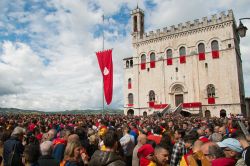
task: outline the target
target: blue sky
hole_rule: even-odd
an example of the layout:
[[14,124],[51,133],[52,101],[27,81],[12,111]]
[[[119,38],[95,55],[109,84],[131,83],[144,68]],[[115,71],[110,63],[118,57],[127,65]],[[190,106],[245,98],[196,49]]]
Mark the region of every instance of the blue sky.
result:
[[[52,0],[45,1],[37,0],[17,0],[13,1],[5,0],[0,0],[0,79],[4,81],[0,81],[0,107],[13,107],[25,109],[35,109],[47,111],[54,111],[76,109],[101,108],[102,104],[101,83],[101,75],[96,59],[95,52],[102,49],[102,29],[104,29],[105,35],[105,48],[113,48],[114,74],[114,94],[111,108],[123,108],[123,102],[123,68],[122,59],[133,55],[130,32],[131,28],[130,11],[138,5],[145,11],[145,23],[147,32],[153,30],[204,17],[230,9],[233,9],[236,19],[250,15],[249,8],[250,4],[249,0],[223,0],[217,1],[193,0],[189,1],[183,0],[140,0],[136,1],[128,0]],[[249,35],[245,38],[241,39],[241,47],[246,95],[250,97],[250,68],[249,47],[250,40]],[[250,28],[250,19],[242,22]],[[102,23],[102,14],[106,15],[104,25]]]

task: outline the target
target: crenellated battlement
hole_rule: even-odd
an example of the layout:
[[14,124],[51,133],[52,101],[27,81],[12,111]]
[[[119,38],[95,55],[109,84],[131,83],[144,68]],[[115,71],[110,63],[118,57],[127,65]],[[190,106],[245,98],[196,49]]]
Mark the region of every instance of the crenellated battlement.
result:
[[[180,23],[177,25],[173,25],[169,27],[165,27],[162,29],[158,29],[154,31],[149,31],[148,33],[144,33],[142,37],[140,38],[138,38],[135,34],[134,39],[136,39],[137,38],[137,42],[139,41],[143,41],[153,39],[157,37],[162,37],[170,35],[174,35],[178,33],[190,31],[200,28],[203,28],[226,22],[234,20],[233,11],[229,9],[226,15],[225,12],[221,12],[220,14],[213,14],[209,20],[208,17],[204,17],[201,19],[196,19],[193,21],[188,21],[185,23]],[[136,9],[131,12],[135,12],[141,9]]]

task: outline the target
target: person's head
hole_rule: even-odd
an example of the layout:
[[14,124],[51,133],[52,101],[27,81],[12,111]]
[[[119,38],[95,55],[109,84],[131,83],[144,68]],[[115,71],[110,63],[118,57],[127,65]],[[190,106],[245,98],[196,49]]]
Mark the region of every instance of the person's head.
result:
[[72,134],[68,136],[68,140],[66,141],[71,142],[75,142],[80,141],[80,139],[78,135],[76,134]]
[[45,156],[43,155],[51,155],[52,154],[53,144],[51,141],[44,141],[44,142],[40,144],[40,147],[41,155]]
[[55,129],[50,129],[48,132],[48,140],[52,141],[56,136],[57,132]]
[[232,138],[228,138],[224,140],[221,142],[216,143],[220,146],[218,147],[221,147],[226,157],[231,158],[235,158],[237,157],[239,153],[241,153],[243,149],[242,148],[239,141],[236,139]]
[[198,135],[200,136],[204,136],[205,135],[205,131],[201,128],[200,127],[197,131]]
[[164,146],[158,145],[155,147],[154,153],[154,157],[157,164],[162,165],[166,165],[168,163],[169,159],[170,155],[169,157],[169,153],[168,148],[167,150]]
[[64,130],[60,131],[60,138],[64,138],[62,139],[67,140],[70,134],[71,134],[70,130],[66,129],[62,129]]
[[192,150],[194,153],[200,151],[201,149],[201,147],[204,143],[200,140],[196,140],[194,143]]
[[209,127],[205,129],[205,136],[208,137],[213,134],[213,132],[212,128],[209,128]]
[[66,160],[70,160],[68,159],[74,160],[78,160],[80,157],[81,143],[78,141],[74,141],[72,142],[68,142],[66,148],[65,147],[64,158]]
[[125,125],[123,128],[123,134],[128,134],[130,129],[128,125]]
[[192,148],[193,145],[197,138],[192,135],[188,134],[190,135],[185,135],[184,138],[185,147],[188,149]]
[[40,149],[38,144],[31,144],[33,143],[26,145],[23,153],[24,157],[24,161],[25,161],[24,165],[27,165],[37,162],[38,159],[40,155]]
[[110,130],[109,130],[105,135],[103,139],[103,140],[105,147],[113,150],[116,150],[118,145],[118,137],[116,133],[114,131]]
[[182,126],[183,129],[186,130],[188,129],[188,123],[184,122]]
[[25,132],[25,129],[21,127],[17,126],[17,128],[16,126],[11,134],[12,137],[16,137],[20,139],[21,140],[22,140]]
[[225,126],[223,126],[219,128],[219,133],[223,135],[222,136],[226,135],[226,130]]
[[171,128],[173,127],[173,121],[169,121],[168,123],[168,127]]
[[214,129],[214,133],[219,133],[219,130],[220,126],[215,126]]
[[148,159],[149,160],[153,160],[154,153],[154,149],[151,144],[145,144],[141,146],[138,150],[137,156],[138,154],[139,159],[144,158]]
[[139,144],[144,145],[145,144],[147,140],[147,136],[144,134],[140,134],[137,139]]
[[218,133],[213,133],[211,136],[211,141],[214,142],[218,142],[222,141],[222,134]]
[[183,139],[185,135],[185,131],[182,129],[177,129],[175,132],[174,136],[176,140],[181,139]]
[[202,152],[209,162],[213,162],[211,161],[215,159],[215,158],[211,153],[210,155],[209,148],[211,146],[217,146],[216,143],[210,142],[208,142],[206,143],[201,146],[201,150]]

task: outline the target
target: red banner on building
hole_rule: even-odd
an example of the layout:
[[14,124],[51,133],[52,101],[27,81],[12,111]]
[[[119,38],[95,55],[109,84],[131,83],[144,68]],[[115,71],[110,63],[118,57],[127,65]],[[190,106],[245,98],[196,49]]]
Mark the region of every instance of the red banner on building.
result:
[[205,60],[205,53],[199,53],[199,59],[200,61]]
[[167,58],[167,65],[172,65],[172,58]]
[[96,53],[97,57],[101,72],[102,72],[103,78],[103,82],[104,94],[106,101],[107,105],[109,105],[110,104],[112,100],[113,86],[113,69],[112,54],[112,50],[103,50],[105,51],[98,52]]
[[181,64],[186,63],[186,57],[187,56],[183,55],[179,57],[180,61]]

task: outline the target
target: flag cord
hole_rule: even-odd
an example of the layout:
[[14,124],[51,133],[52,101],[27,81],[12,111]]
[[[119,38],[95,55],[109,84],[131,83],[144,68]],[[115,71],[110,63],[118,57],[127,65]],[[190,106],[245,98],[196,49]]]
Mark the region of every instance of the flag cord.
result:
[[[104,117],[104,78],[103,76],[102,83],[103,87],[102,88],[102,113]],[[102,33],[103,40],[102,45],[102,49],[104,52],[104,15],[103,13],[102,20],[103,21],[102,24],[103,22]]]

